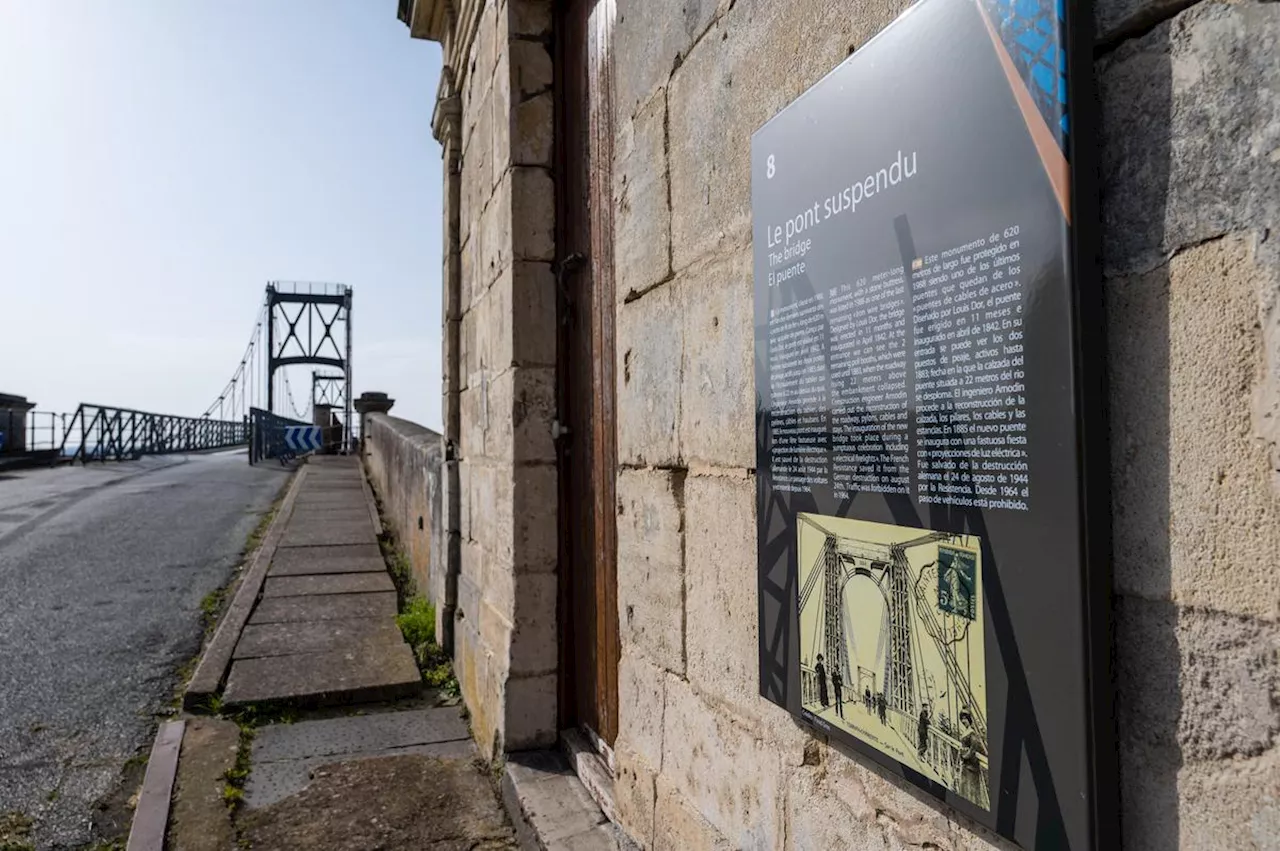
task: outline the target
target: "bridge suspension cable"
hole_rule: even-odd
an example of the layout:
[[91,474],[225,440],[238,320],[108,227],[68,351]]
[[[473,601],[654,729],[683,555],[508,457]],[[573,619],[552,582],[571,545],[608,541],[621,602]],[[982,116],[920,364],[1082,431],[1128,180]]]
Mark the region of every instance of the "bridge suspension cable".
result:
[[264,407],[265,387],[261,374],[264,361],[262,357],[265,309],[259,309],[244,353],[230,379],[219,394],[204,411],[202,417],[206,418],[235,419],[247,415],[250,407]]

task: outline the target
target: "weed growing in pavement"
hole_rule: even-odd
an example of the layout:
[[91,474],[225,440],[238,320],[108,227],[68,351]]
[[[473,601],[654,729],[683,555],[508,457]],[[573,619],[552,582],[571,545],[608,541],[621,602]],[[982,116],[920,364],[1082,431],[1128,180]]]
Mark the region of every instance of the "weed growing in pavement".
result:
[[429,600],[420,596],[410,598],[396,619],[403,636],[413,651],[425,684],[434,688],[439,688],[448,696],[458,696],[459,688],[453,673],[449,655],[435,642],[435,608]]
[[224,601],[225,601],[229,586],[223,586],[212,591],[205,595],[201,602],[201,610],[203,625],[206,632],[210,630],[216,622],[221,613]]
[[[379,535],[379,543],[388,571],[396,588],[400,612],[396,619],[403,636],[412,649],[424,682],[428,687],[441,689],[446,696],[455,697],[460,694],[460,688],[454,675],[450,657],[435,640],[435,627],[436,615],[434,605],[427,599],[417,593],[410,562],[397,545],[395,537],[389,530],[384,517],[383,522],[384,531]],[[380,515],[383,507],[375,496]]]
[[282,494],[269,509],[263,514],[254,530],[249,534],[243,553],[245,557],[254,552],[261,544],[270,526],[276,515],[283,500]]
[[122,772],[128,772],[135,769],[143,767],[149,762],[149,754],[146,750],[137,752],[127,760],[122,767]]
[[0,814],[0,851],[33,851],[34,845],[30,838],[33,821],[29,816],[17,811]]
[[251,768],[250,762],[252,742],[256,733],[256,728],[248,724],[241,723],[239,728],[240,732],[235,764],[224,772],[222,796],[224,803],[233,815],[244,802],[244,790]]

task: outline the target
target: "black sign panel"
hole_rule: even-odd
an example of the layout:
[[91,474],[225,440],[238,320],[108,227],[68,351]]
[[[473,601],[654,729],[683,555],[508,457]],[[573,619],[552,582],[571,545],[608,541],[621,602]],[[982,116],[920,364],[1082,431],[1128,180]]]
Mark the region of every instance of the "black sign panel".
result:
[[923,0],[757,132],[752,143],[757,414],[761,693],[849,749],[925,789],[954,808],[1028,848],[1085,848],[1108,844],[1115,827],[1109,720],[1107,522],[1100,323],[1087,148],[1087,109],[1090,33],[1075,29],[1089,12],[1046,0]]

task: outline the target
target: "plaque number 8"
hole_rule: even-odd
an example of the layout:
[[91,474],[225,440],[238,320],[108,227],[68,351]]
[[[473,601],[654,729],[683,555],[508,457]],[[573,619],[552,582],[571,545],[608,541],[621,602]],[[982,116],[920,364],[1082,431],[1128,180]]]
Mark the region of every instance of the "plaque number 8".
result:
[[767,161],[767,179],[773,179],[776,170],[775,165],[775,155],[769,154]]

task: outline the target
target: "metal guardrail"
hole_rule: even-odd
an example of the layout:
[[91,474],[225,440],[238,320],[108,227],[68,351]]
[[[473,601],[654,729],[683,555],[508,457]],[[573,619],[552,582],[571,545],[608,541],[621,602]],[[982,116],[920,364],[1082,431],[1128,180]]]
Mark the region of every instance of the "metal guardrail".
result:
[[70,415],[44,411],[23,411],[3,410],[0,414],[0,451],[10,455],[18,455],[56,450],[61,442]]
[[202,451],[243,445],[248,442],[248,425],[246,421],[228,421],[158,414],[114,407],[82,403],[68,421],[59,448],[59,455],[77,461],[133,460],[144,455]]
[[297,454],[285,444],[285,426],[310,426],[308,422],[283,417],[253,406],[248,419],[249,429],[249,461],[251,465],[268,458],[279,458],[282,463]]

